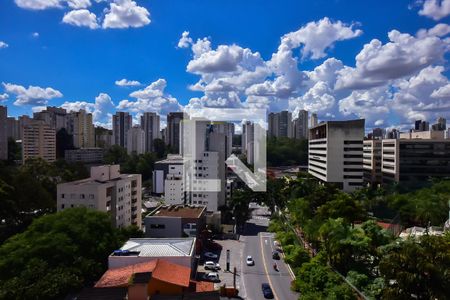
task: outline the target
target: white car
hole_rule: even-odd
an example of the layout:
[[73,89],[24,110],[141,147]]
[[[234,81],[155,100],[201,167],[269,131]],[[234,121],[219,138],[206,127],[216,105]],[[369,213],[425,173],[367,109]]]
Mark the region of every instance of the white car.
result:
[[203,277],[204,280],[212,281],[215,282],[220,281],[218,273],[214,272],[209,272],[211,273],[206,273]]
[[204,265],[204,268],[208,270],[217,270],[221,269],[220,264],[218,263],[216,263],[212,261],[206,261]]
[[204,255],[204,257],[212,259],[217,259],[218,257],[218,255],[211,252],[205,252]]
[[253,256],[247,256],[246,261],[247,266],[253,266],[255,263],[252,257]]

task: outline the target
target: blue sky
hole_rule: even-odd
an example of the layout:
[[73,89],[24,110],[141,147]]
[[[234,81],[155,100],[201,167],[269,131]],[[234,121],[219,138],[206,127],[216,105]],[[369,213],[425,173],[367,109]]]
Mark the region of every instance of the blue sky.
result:
[[[5,0],[0,2],[0,84],[0,104],[8,106],[8,115],[29,114],[45,105],[62,105],[69,109],[85,108],[93,112],[97,123],[107,124],[114,110],[127,110],[136,115],[145,111],[157,111],[163,115],[173,109],[199,106],[265,107],[273,111],[284,109],[295,111],[302,108],[317,112],[320,119],[366,118],[368,126],[405,126],[417,117],[433,121],[439,114],[450,119],[450,86],[448,80],[448,53],[450,49],[450,1],[410,1],[406,0],[390,1],[282,1],[205,1],[58,0]],[[138,81],[140,85],[118,86],[115,82],[122,79]],[[183,45],[178,43],[184,31],[189,32]],[[291,33],[286,44],[281,41],[282,37]],[[355,66],[355,57],[360,54],[359,66]],[[207,47],[195,52],[195,45]]]

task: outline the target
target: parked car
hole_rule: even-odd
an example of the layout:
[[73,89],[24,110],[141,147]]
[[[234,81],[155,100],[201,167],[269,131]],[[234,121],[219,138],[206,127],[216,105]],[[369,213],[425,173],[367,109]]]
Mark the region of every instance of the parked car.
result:
[[212,272],[204,274],[203,279],[209,281],[217,282],[220,281],[218,273],[214,272]]
[[204,265],[204,268],[207,270],[217,270],[221,269],[220,264],[218,263],[216,263],[212,261],[206,261]]
[[218,257],[218,255],[214,253],[210,252],[205,252],[204,255],[204,257],[212,259],[217,259]]
[[246,261],[247,266],[253,266],[255,263],[252,257],[253,256],[247,256]]
[[269,299],[273,299],[274,297],[272,290],[269,284],[267,283],[262,283],[262,290],[264,297],[264,298]]
[[280,259],[280,256],[278,251],[273,251],[272,256],[273,259],[278,260]]

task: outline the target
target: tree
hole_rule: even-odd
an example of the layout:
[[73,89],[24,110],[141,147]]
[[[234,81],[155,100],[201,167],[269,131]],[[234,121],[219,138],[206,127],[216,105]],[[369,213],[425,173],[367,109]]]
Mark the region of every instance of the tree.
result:
[[129,157],[125,148],[124,148],[119,145],[114,145],[109,148],[105,154],[104,159],[105,163],[110,164],[121,164],[125,163],[128,159]]
[[8,140],[8,159],[9,161],[20,160],[22,159],[22,152],[21,147],[13,138],[9,137]]
[[235,219],[236,224],[238,228],[242,228],[242,227],[250,217],[250,212],[249,205],[251,198],[249,198],[249,192],[242,189],[238,189],[233,192],[230,202],[230,207],[232,212]]
[[365,219],[367,215],[363,207],[360,202],[355,200],[355,199],[352,195],[342,192],[338,192],[340,193],[335,194],[334,199],[323,204],[317,210],[317,215],[324,220],[330,218],[336,218],[340,217],[344,219],[349,224],[353,225],[355,221],[359,221]]
[[108,214],[84,208],[72,208],[55,214],[47,215],[35,220],[25,232],[18,234],[4,243],[0,248],[0,299],[53,299],[60,298],[70,292],[96,280],[106,268],[107,258],[110,253],[119,246],[121,242]]
[[387,299],[447,299],[450,294],[450,275],[449,271],[450,261],[450,233],[443,236],[431,236],[425,235],[417,240],[413,238],[403,241],[390,244],[384,248],[384,254],[379,265],[381,275],[384,278],[385,288],[382,295]]
[[154,148],[157,158],[161,158],[165,157],[166,154],[167,156],[168,150],[165,143],[162,139],[160,139],[158,138],[153,140]]

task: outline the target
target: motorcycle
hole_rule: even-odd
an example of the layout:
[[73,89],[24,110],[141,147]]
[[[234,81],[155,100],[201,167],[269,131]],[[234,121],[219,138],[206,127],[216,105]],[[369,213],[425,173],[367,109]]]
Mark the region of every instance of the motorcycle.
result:
[[279,272],[278,271],[278,267],[276,263],[274,263],[273,267],[275,271]]

